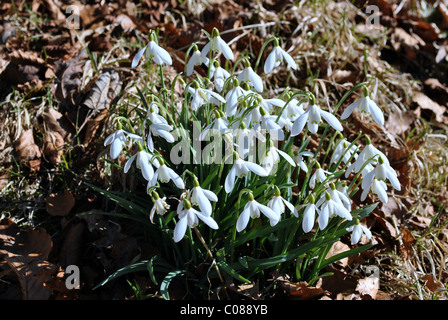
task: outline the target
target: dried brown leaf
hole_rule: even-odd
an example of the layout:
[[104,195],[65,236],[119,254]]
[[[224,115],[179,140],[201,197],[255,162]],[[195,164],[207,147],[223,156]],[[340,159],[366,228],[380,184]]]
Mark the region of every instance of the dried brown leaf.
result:
[[49,194],[45,199],[46,205],[46,209],[49,214],[53,216],[64,216],[68,214],[75,205],[75,199],[71,192],[67,190],[63,190],[62,192],[54,193]]
[[28,129],[22,133],[20,137],[16,143],[15,148],[19,156],[19,159],[25,161],[31,160],[37,158],[39,158],[41,155],[39,148],[34,142],[33,131],[32,129]]
[[375,300],[378,292],[379,286],[379,278],[375,277],[371,276],[373,277],[368,277],[361,279],[359,279],[357,286],[355,290],[365,299],[366,297],[363,296],[370,296],[371,299]]
[[296,299],[305,300],[311,300],[318,299],[325,295],[327,292],[321,288],[311,286],[306,282],[304,281],[296,283],[288,281],[279,281],[279,287],[286,291],[285,292]]
[[400,135],[405,133],[410,130],[412,125],[413,125],[416,118],[415,114],[411,111],[406,111],[402,112],[398,111],[396,112],[390,113],[387,121],[385,125],[388,132],[394,135]]
[[426,274],[421,278],[424,282],[426,287],[432,292],[434,292],[444,289],[444,285],[437,279],[436,280],[432,274]]
[[[350,247],[342,242],[340,241],[338,241],[334,243],[327,254],[326,259],[327,259],[333,256],[344,252],[350,250]],[[335,264],[337,264],[341,266],[342,267],[346,267],[348,264],[348,257],[344,258],[335,262]]]
[[420,92],[416,92],[413,96],[412,100],[417,104],[420,108],[432,111],[434,113],[436,121],[439,122],[443,123],[444,121],[444,114],[446,111],[446,107],[440,105],[431,99],[426,95],[425,94]]
[[46,300],[50,297],[51,291],[43,285],[50,279],[54,273],[54,266],[47,261],[50,252],[52,248],[52,243],[51,238],[43,228],[35,228],[29,227],[20,231],[3,246],[7,254],[6,260],[11,268],[17,276],[21,286],[22,292],[22,296],[24,300]]

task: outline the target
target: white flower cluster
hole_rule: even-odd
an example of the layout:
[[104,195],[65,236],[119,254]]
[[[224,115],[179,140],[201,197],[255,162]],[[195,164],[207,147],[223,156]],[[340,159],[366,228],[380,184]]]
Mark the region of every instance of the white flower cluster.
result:
[[[264,90],[263,79],[253,69],[248,58],[241,59],[242,69],[230,72],[220,66],[219,54],[231,63],[235,56],[230,47],[220,36],[218,30],[214,29],[207,43],[200,52],[196,44],[192,45],[192,52],[186,66],[186,76],[196,76],[194,80],[184,85],[186,101],[192,114],[198,113],[205,104],[213,108],[200,136],[201,141],[212,130],[217,131],[230,145],[233,162],[223,181],[224,193],[241,192],[235,189],[236,182],[251,175],[262,177],[275,177],[275,168],[283,158],[289,166],[298,167],[306,173],[315,167],[309,178],[309,193],[304,204],[296,206],[282,197],[280,190],[275,185],[275,193],[265,204],[255,199],[252,192],[248,192],[247,201],[237,220],[236,231],[241,232],[247,227],[250,218],[258,218],[262,214],[268,218],[272,226],[276,225],[287,208],[295,217],[299,217],[298,208],[303,208],[302,227],[305,232],[311,232],[317,220],[320,229],[325,229],[331,217],[337,216],[347,220],[355,218],[356,224],[351,228],[353,232],[352,243],[357,243],[363,231],[370,237],[370,233],[351,213],[351,201],[347,184],[342,181],[332,181],[334,173],[323,169],[311,151],[291,151],[292,155],[278,147],[278,143],[302,133],[306,127],[310,133],[316,134],[323,120],[337,132],[343,132],[343,126],[334,114],[321,109],[311,94],[307,100],[300,101],[289,93],[277,98],[267,98],[262,95]],[[175,141],[172,132],[174,128],[160,115],[157,103],[151,102],[147,111],[146,128],[146,138],[123,130],[120,123],[116,131],[105,139],[105,145],[111,145],[110,154],[113,160],[119,156],[128,138],[132,139],[138,149],[125,163],[123,172],[128,172],[134,162],[147,182],[147,189],[154,203],[149,215],[152,222],[155,213],[162,215],[170,209],[165,197],[160,198],[157,192],[158,183],[172,182],[182,193],[177,209],[177,221],[174,231],[174,240],[178,243],[184,236],[188,227],[193,228],[201,221],[213,229],[219,229],[218,224],[213,218],[213,203],[219,204],[220,197],[212,191],[201,188],[197,177],[193,175],[193,188],[186,190],[185,172],[176,172],[166,164],[170,162],[161,156],[155,148],[154,137],[163,138],[168,144]],[[366,147],[358,155],[358,147],[347,141],[340,133],[341,139],[336,143],[330,163],[344,163],[346,179],[353,173],[362,175],[362,201],[370,191],[376,194],[382,202],[387,202],[387,179],[396,190],[400,190],[400,184],[385,155],[373,146],[368,138]],[[155,34],[151,33],[149,43],[137,53],[132,62],[132,67],[136,67],[145,53],[156,65],[172,65],[172,60],[167,51],[158,45]],[[358,106],[362,114],[370,114],[378,124],[383,125],[384,119],[381,110],[370,98],[366,89],[364,97],[348,106],[340,119],[347,119]],[[286,61],[286,68],[298,69],[296,62],[279,44],[278,39],[274,39],[274,47],[265,61],[264,70],[266,75]],[[266,142],[266,153],[257,161],[250,160],[247,156],[252,145],[234,133],[234,129],[254,132],[253,139]],[[204,64],[208,77],[205,81],[194,69]]]

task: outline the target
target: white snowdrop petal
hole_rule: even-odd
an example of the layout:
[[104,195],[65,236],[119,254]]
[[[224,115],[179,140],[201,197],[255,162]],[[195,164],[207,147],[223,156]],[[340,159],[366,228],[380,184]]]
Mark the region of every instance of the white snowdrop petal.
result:
[[247,203],[243,211],[240,215],[237,221],[236,228],[238,232],[239,232],[243,231],[246,227],[249,221],[250,217],[250,208],[249,203]]
[[374,121],[381,126],[385,125],[384,124],[384,117],[383,113],[376,103],[369,98],[367,96],[368,102],[368,107]]
[[187,216],[184,217],[179,219],[179,220],[176,224],[175,228],[174,229],[174,240],[176,243],[183,239],[184,236],[186,232],[187,226]]
[[345,109],[340,118],[342,120],[344,120],[348,118],[353,112],[359,104],[361,100],[360,98],[352,103]]
[[321,115],[326,121],[331,126],[336,130],[339,131],[343,131],[343,129],[342,125],[336,117],[332,114],[326,111],[322,110],[320,110],[320,113]]
[[148,45],[147,44],[144,48],[140,49],[134,57],[132,61],[131,68],[135,68],[138,65],[141,58],[148,47]]

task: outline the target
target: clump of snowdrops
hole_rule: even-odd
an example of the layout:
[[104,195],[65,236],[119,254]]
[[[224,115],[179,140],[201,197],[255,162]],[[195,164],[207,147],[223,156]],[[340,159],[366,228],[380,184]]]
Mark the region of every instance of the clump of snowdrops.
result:
[[[268,96],[264,91],[264,81],[275,68],[285,68],[294,72],[298,67],[296,61],[280,44],[281,39],[273,37],[266,41],[255,64],[245,55],[236,60],[232,49],[221,37],[217,29],[213,29],[205,46],[201,50],[195,42],[186,52],[185,70],[174,78],[173,83],[165,83],[163,69],[172,64],[172,57],[158,42],[158,33],[151,31],[148,44],[139,51],[132,60],[132,69],[147,66],[160,75],[160,82],[137,89],[141,103],[138,107],[139,121],[131,121],[125,116],[112,117],[117,130],[106,138],[104,145],[109,147],[110,161],[114,161],[125,152],[127,161],[121,166],[124,173],[137,175],[147,189],[127,194],[113,191],[99,190],[128,210],[124,216],[140,221],[148,226],[150,239],[160,252],[157,256],[122,269],[107,279],[132,271],[148,270],[153,282],[160,285],[161,294],[168,299],[168,286],[172,278],[181,275],[192,281],[192,286],[200,290],[212,291],[211,281],[226,283],[226,277],[241,282],[251,282],[262,278],[267,279],[273,270],[293,276],[297,280],[313,283],[324,275],[323,269],[336,260],[365,250],[372,245],[358,245],[361,237],[371,238],[371,231],[361,222],[377,205],[365,205],[353,210],[351,197],[359,191],[363,202],[369,195],[384,203],[388,200],[387,190],[391,187],[400,191],[400,183],[386,156],[362,133],[351,142],[346,139],[341,121],[350,121],[351,114],[357,108],[364,121],[374,121],[381,126],[385,123],[383,113],[370,96],[367,83],[358,84],[348,91],[332,110],[324,110],[312,93],[288,88],[276,96]],[[350,232],[352,249],[327,259],[327,254],[332,245]],[[339,118],[337,112],[354,90],[363,90],[363,97],[346,107]],[[310,134],[318,136],[319,145],[311,151]],[[183,96],[176,95],[175,85],[181,85]],[[263,63],[264,74],[257,73],[259,63]],[[261,61],[262,53],[269,50],[265,61]]]

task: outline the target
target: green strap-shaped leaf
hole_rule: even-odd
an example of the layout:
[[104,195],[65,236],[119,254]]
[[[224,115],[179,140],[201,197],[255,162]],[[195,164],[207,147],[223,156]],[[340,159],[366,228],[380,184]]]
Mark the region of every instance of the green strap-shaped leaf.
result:
[[171,282],[176,276],[182,275],[186,273],[186,271],[184,270],[174,270],[176,271],[169,272],[165,277],[162,282],[160,286],[160,291],[162,296],[165,300],[169,300],[170,299],[168,289]]

